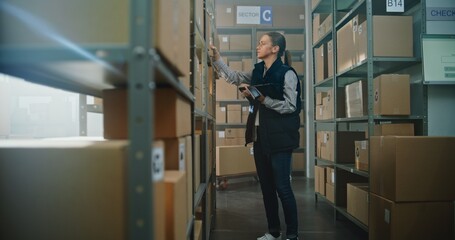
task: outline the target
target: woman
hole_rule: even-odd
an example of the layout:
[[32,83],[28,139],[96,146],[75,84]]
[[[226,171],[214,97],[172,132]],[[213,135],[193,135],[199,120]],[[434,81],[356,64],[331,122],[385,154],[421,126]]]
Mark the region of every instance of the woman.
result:
[[254,100],[246,90],[242,92],[250,101],[250,113],[248,118],[246,136],[246,144],[253,142],[255,164],[261,187],[268,224],[268,232],[257,240],[270,240],[281,239],[281,231],[279,215],[277,194],[281,201],[286,223],[286,238],[293,240],[298,239],[298,223],[296,202],[290,180],[292,150],[299,146],[299,135],[300,119],[299,115],[301,107],[300,94],[300,84],[295,70],[286,64],[288,62],[285,55],[285,63],[282,62],[281,58],[285,52],[286,41],[283,35],[277,32],[269,32],[262,36],[256,48],[257,57],[263,61],[256,64],[251,72],[239,72],[230,70],[222,60],[216,48],[211,46],[213,53],[213,64],[218,73],[230,83],[236,85],[245,84],[256,86],[263,94]]

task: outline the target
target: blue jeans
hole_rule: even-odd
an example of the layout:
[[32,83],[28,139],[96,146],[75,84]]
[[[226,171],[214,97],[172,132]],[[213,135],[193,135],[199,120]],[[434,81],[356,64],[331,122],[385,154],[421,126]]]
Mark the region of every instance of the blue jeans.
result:
[[298,236],[298,226],[297,207],[295,197],[291,185],[290,178],[292,151],[274,153],[269,155],[263,154],[261,150],[260,142],[254,142],[254,155],[257,172],[261,187],[268,225],[269,232],[280,232],[281,228],[280,225],[279,212],[278,197],[280,198],[285,218],[286,226],[286,234],[287,238],[294,238]]

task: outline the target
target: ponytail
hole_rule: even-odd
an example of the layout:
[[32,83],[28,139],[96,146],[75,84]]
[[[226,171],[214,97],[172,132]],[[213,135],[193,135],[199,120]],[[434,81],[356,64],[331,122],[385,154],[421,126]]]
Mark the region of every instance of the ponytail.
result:
[[284,61],[283,61],[286,66],[287,64],[290,68],[292,65],[292,58],[291,54],[289,50],[285,50],[284,52],[283,59],[284,57]]

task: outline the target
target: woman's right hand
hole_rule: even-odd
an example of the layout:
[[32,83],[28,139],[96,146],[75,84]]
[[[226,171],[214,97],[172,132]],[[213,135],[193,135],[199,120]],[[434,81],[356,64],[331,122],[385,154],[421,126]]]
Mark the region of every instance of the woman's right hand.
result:
[[215,46],[211,44],[210,43],[210,48],[212,51],[212,52],[211,56],[213,61],[216,61],[220,59],[221,57],[219,52]]

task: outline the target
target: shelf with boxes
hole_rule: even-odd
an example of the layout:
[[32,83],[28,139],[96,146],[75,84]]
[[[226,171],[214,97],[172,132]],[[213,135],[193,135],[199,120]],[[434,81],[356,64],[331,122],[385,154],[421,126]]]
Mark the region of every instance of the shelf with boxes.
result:
[[210,44],[218,45],[218,37],[215,26],[214,9],[214,1],[195,0],[193,8],[194,12],[193,22],[194,26],[194,39],[192,43],[194,50],[192,57],[192,76],[194,80],[192,85],[195,95],[195,109],[193,118],[195,134],[195,146],[194,179],[195,183],[194,188],[194,210],[195,226],[198,226],[200,233],[194,232],[194,239],[209,239],[210,230],[214,220],[215,198],[213,184],[214,180],[215,154],[215,98],[216,94],[215,83],[215,75],[213,70],[209,53]]
[[[47,189],[48,195],[34,191],[28,192],[24,189],[23,195],[8,194],[9,189],[1,188],[3,204],[14,203],[15,208],[2,204],[1,209],[10,209],[3,217],[11,217],[18,214],[30,216],[30,222],[18,219],[18,224],[22,226],[25,238],[44,237],[37,232],[29,230],[38,226],[50,238],[68,239],[75,235],[81,238],[136,239],[193,239],[190,235],[201,222],[194,218],[193,200],[203,202],[212,196],[205,191],[211,187],[196,188],[205,193],[196,194],[191,191],[194,187],[193,171],[201,171],[193,167],[197,162],[206,166],[206,162],[193,160],[199,156],[196,142],[200,139],[195,133],[191,119],[194,113],[194,91],[190,87],[190,44],[190,4],[194,1],[157,1],[147,2],[107,1],[80,1],[72,3],[48,0],[38,5],[13,0],[0,3],[1,28],[0,53],[0,72],[23,78],[28,81],[93,96],[103,97],[104,127],[104,141],[66,141],[62,143],[55,141],[1,142],[1,155],[2,175],[17,183],[19,178],[28,184],[39,184],[38,189]],[[28,207],[30,200],[41,196],[44,202],[60,202],[59,207],[54,208],[51,215],[40,212],[46,207],[34,205],[32,212]],[[210,107],[199,109],[203,119],[207,119],[208,125],[212,122]],[[16,228],[6,229],[3,225],[0,238],[11,238]],[[6,167],[5,162],[25,162],[29,167],[38,164],[41,168],[26,168],[13,164]],[[37,152],[41,157],[30,162],[26,155]],[[99,194],[99,188],[115,198],[108,199]],[[207,126],[203,132],[207,137],[214,128]],[[47,188],[50,180],[57,188]],[[87,111],[99,111],[87,105]],[[200,205],[204,213],[208,212],[205,205]],[[55,226],[63,227],[66,232],[61,232]],[[19,174],[26,174],[29,178],[23,179]],[[83,19],[74,12],[84,13]],[[76,205],[82,207],[69,212]],[[80,176],[89,181],[80,181]],[[129,21],[133,19],[142,19],[142,21]],[[69,173],[63,176],[59,171]],[[213,155],[213,151],[203,148]],[[42,175],[48,176],[44,182]]]
[[426,89],[423,85],[420,57],[420,35],[423,30],[421,1],[403,1],[404,8],[402,12],[388,12],[383,1],[343,1],[321,0],[312,2],[318,4],[313,9],[313,48],[315,72],[314,92],[315,98],[315,117],[314,121],[316,132],[315,176],[318,180],[316,198],[326,198],[333,204],[335,213],[339,213],[351,220],[367,232],[371,226],[368,222],[368,203],[363,196],[370,196],[371,177],[371,139],[377,136],[400,135],[408,136],[426,135]]

